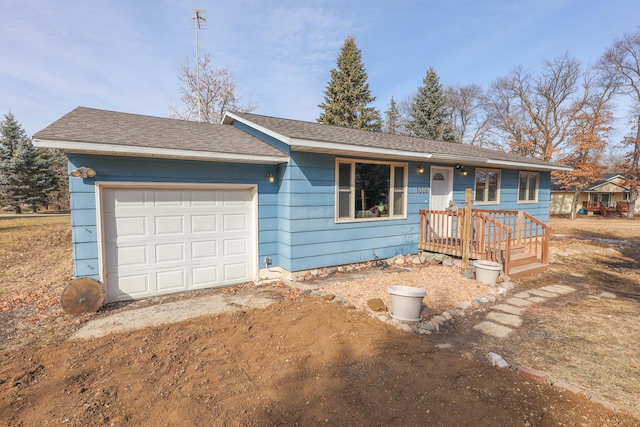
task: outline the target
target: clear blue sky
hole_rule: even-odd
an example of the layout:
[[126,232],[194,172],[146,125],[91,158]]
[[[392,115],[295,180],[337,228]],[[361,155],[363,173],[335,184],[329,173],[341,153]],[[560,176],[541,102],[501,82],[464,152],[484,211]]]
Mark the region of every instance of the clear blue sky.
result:
[[543,60],[568,52],[585,64],[594,62],[615,37],[638,30],[640,7],[639,0],[365,0],[306,1],[302,0],[148,0],[0,0],[0,116],[11,110],[30,136],[77,106],[83,106],[150,115],[169,116],[168,104],[179,101],[177,67],[194,57],[195,43],[192,9],[205,9],[206,23],[200,33],[200,52],[209,52],[215,65],[230,67],[238,82],[238,92],[258,105],[257,114],[313,121],[319,116],[325,88],[345,37],[354,36],[362,53],[376,107],[383,113],[392,95],[398,101],[417,91],[428,68],[433,66],[444,85],[476,83],[486,88],[492,81],[520,65],[536,70]]

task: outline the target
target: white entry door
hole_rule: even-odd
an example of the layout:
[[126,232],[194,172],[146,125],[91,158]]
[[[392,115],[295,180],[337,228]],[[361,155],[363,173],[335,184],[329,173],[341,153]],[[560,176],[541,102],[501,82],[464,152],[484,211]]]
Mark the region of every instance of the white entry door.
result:
[[[441,167],[432,166],[431,171],[430,184],[431,182],[429,210],[445,210],[448,206],[453,197],[453,168]],[[429,221],[430,225],[429,229],[439,237],[449,237],[452,235],[451,226],[451,219],[444,221],[441,216],[432,215]]]
[[105,274],[109,302],[143,298],[187,290],[229,285],[254,280],[256,242],[253,217],[252,189],[148,188],[106,188],[102,196],[103,250]]

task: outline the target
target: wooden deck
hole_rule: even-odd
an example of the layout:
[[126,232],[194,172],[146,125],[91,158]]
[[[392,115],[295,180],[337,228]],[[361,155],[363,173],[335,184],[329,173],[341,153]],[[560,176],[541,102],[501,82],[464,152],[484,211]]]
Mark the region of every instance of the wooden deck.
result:
[[419,250],[446,254],[463,258],[463,266],[471,259],[488,260],[503,264],[505,273],[514,278],[546,270],[549,262],[550,227],[525,212],[517,211],[467,209],[453,211],[420,210],[420,231]]
[[622,217],[627,215],[629,209],[630,203],[626,201],[617,201],[615,207],[606,207],[603,202],[597,201],[584,201],[582,207],[583,210],[588,213],[590,212],[599,214],[603,216],[618,214]]

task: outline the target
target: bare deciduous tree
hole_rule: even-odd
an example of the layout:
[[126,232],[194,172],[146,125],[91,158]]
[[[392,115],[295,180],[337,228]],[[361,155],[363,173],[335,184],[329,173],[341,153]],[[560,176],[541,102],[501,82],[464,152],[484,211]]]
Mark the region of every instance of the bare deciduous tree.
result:
[[252,112],[257,106],[251,102],[244,104],[241,98],[236,92],[237,83],[232,73],[228,67],[212,67],[209,54],[204,54],[200,62],[199,70],[188,62],[179,69],[180,90],[181,96],[179,105],[170,105],[171,116],[181,119],[215,123],[219,123],[226,111],[244,112]]
[[581,68],[579,62],[565,54],[552,61],[546,61],[540,75],[535,75],[521,67],[516,68],[506,77],[495,80],[488,93],[491,120],[493,125],[508,136],[512,150],[520,154],[533,156],[545,160],[552,160],[555,150],[565,142],[569,128],[588,100],[589,86],[580,84]]
[[576,116],[570,129],[567,143],[565,147],[566,155],[560,156],[560,161],[565,164],[571,166],[573,170],[553,173],[558,185],[565,189],[573,191],[573,196],[571,210],[571,218],[575,219],[579,196],[583,189],[590,183],[598,179],[606,168],[602,160],[606,150],[610,133],[613,129],[612,99],[618,89],[618,81],[609,74],[593,70],[588,70],[585,74],[586,86],[591,88],[591,94],[581,113]]
[[483,89],[477,84],[462,85],[445,87],[444,93],[446,100],[446,105],[450,113],[452,122],[461,141],[461,142],[472,145],[483,146],[490,144],[489,137],[488,114],[487,116],[485,97]]
[[619,79],[623,93],[632,100],[631,123],[631,134],[624,138],[623,144],[630,148],[625,168],[625,172],[630,190],[630,207],[628,216],[631,220],[634,216],[635,207],[640,191],[640,82],[640,30],[630,34],[625,34],[620,39],[615,39],[611,46],[606,50],[601,59],[600,66],[614,77]]

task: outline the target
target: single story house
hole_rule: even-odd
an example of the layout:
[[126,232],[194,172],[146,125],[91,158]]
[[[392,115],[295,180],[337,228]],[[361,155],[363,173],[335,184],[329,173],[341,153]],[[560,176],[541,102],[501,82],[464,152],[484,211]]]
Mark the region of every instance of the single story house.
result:
[[567,169],[556,164],[468,145],[345,128],[247,113],[227,113],[219,125],[78,107],[33,136],[35,145],[66,150],[69,162],[74,271],[76,277],[93,277],[103,284],[109,302],[141,298],[193,289],[231,285],[267,278],[289,278],[313,269],[354,263],[418,252],[421,209],[445,210],[453,200],[459,207],[465,205],[465,189],[473,188],[473,208],[525,211],[542,222],[548,221],[550,194],[550,171]]
[[[615,173],[606,173],[593,182],[589,183],[579,194],[578,203],[576,209],[576,213],[587,213],[585,206],[598,206],[601,202],[603,207],[613,212],[620,202],[626,203],[629,201],[630,189],[625,183],[625,176]],[[560,186],[552,179],[551,187],[550,214],[553,215],[570,214],[574,192]],[[636,213],[640,213],[640,202],[636,206]],[[598,212],[598,208],[593,211]]]

